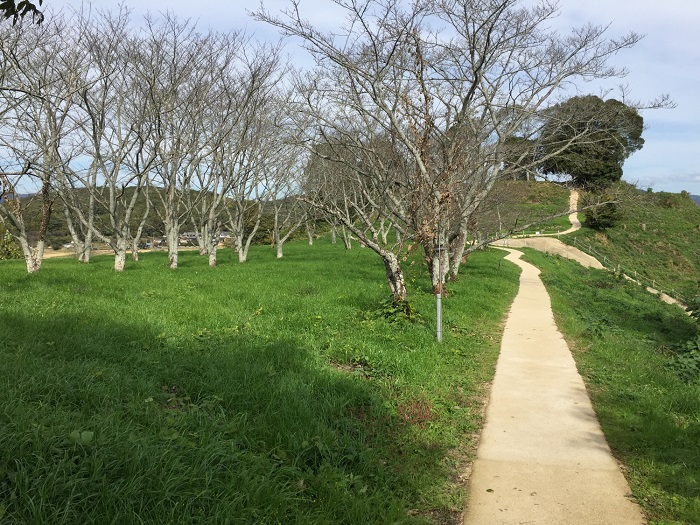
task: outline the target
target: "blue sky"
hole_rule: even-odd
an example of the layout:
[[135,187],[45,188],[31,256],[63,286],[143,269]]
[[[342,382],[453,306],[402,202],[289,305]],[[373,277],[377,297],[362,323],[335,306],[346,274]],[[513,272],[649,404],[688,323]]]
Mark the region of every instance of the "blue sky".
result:
[[[588,22],[609,25],[610,36],[621,35],[631,30],[646,36],[634,49],[623,52],[615,60],[616,65],[624,65],[631,71],[624,80],[612,82],[605,87],[614,88],[621,82],[629,86],[631,98],[642,102],[651,100],[663,93],[669,93],[678,106],[674,109],[646,110],[642,112],[646,127],[644,148],[630,157],[624,165],[624,179],[636,183],[643,188],[651,187],[656,191],[678,192],[685,190],[700,196],[700,163],[697,150],[700,143],[700,38],[697,34],[700,23],[700,3],[690,0],[560,0],[561,15],[555,23],[562,30]],[[197,19],[201,27],[222,30],[244,27],[261,39],[278,40],[278,34],[274,29],[251,19],[245,11],[257,7],[256,1],[234,0],[140,0],[124,0],[137,17],[148,10],[155,12],[169,10],[182,17]],[[330,29],[341,21],[331,0],[301,0],[301,12],[313,22]],[[306,62],[304,52],[298,48],[298,42],[291,40],[286,45],[287,52],[298,61]],[[288,5],[287,0],[264,0],[265,7],[273,13]],[[44,0],[45,7],[59,8],[77,3],[72,0]],[[98,8],[116,8],[117,0],[93,0],[92,5]],[[582,85],[581,92],[599,94],[600,86]]]

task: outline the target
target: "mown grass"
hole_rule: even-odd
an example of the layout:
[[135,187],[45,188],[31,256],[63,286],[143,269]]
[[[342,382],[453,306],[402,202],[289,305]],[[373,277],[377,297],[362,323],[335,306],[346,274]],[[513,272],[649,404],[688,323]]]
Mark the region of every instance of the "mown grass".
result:
[[516,268],[498,263],[504,253],[494,250],[474,254],[444,303],[445,339],[442,345],[434,341],[434,300],[419,262],[407,268],[411,301],[421,317],[415,322],[386,320],[380,313],[388,292],[382,265],[370,251],[319,241],[312,247],[296,242],[285,247],[285,259],[275,260],[268,247],[253,247],[248,263],[238,264],[230,252],[221,253],[219,268],[208,268],[205,259],[191,252],[181,253],[180,269],[169,272],[165,254],[144,254],[122,274],[113,273],[111,257],[97,257],[86,267],[68,259],[47,260],[39,275],[27,275],[20,260],[0,262],[0,395],[4,400],[0,414],[0,523],[102,524],[279,523],[449,523],[457,520],[464,501],[463,484],[454,482],[469,456],[480,424],[485,386],[493,374],[504,314],[517,289]]
[[619,183],[614,189],[619,195],[622,218],[616,225],[600,232],[586,228],[561,239],[568,244],[576,240],[589,247],[616,265],[621,265],[627,273],[643,278],[655,287],[687,300],[700,295],[700,207],[691,200],[687,194],[656,193],[642,192],[625,183]]
[[542,278],[551,296],[557,323],[570,344],[580,372],[584,378],[606,437],[615,455],[626,467],[625,472],[634,494],[654,525],[700,524],[700,383],[686,383],[671,369],[674,355],[670,348],[697,335],[697,327],[678,306],[667,305],[638,286],[604,271],[588,270],[573,262],[527,250],[525,258],[542,269]]

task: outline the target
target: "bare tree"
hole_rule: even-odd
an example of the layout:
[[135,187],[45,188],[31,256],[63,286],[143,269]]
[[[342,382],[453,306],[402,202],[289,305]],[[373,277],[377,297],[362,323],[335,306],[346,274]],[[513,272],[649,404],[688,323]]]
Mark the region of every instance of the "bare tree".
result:
[[[138,257],[138,252],[134,250],[150,209],[147,203],[141,216],[135,217],[138,204],[148,198],[142,191],[148,187],[150,174],[157,159],[157,153],[152,144],[152,137],[156,132],[153,109],[148,96],[149,78],[143,76],[141,41],[128,33],[130,19],[127,11],[122,10],[115,15],[106,12],[91,21],[86,44],[92,73],[97,78],[79,93],[78,122],[84,146],[83,154],[89,161],[86,166],[72,165],[61,182],[61,193],[69,215],[86,231],[82,259],[88,260],[90,242],[93,236],[110,246],[115,255],[114,267],[116,271],[124,271],[127,251],[131,245],[133,256]],[[98,222],[96,209],[107,219]],[[87,198],[77,199],[78,193],[87,194]]]
[[[1,192],[5,193],[4,203],[0,205],[0,220],[21,244],[28,272],[37,272],[41,268],[48,226],[55,199],[54,183],[58,175],[64,171],[77,152],[70,138],[74,124],[71,114],[79,92],[86,81],[84,56],[79,50],[84,34],[81,22],[69,24],[60,16],[54,16],[50,22],[39,26],[24,26],[1,27],[0,50],[2,63],[0,100],[0,151],[3,167]],[[29,230],[26,213],[35,213],[38,201],[40,220],[35,232]]]
[[160,19],[146,18],[146,25],[140,42],[142,47],[141,73],[148,82],[148,95],[155,133],[151,135],[152,146],[157,155],[153,179],[158,191],[151,192],[160,202],[154,208],[160,214],[164,225],[170,269],[177,268],[180,230],[182,221],[189,213],[189,206],[193,204],[190,192],[194,192],[194,205],[198,204],[199,188],[192,185],[195,177],[212,153],[217,137],[207,133],[206,122],[202,117],[207,114],[208,100],[215,90],[213,71],[209,66],[222,54],[226,54],[227,40],[218,38],[213,33],[199,34],[189,21],[181,21],[167,13]]
[[267,159],[264,168],[264,181],[269,199],[269,205],[272,209],[273,220],[272,235],[272,243],[275,248],[277,258],[283,258],[283,246],[305,222],[308,216],[307,211],[299,198],[301,190],[301,178],[300,153],[299,148],[287,144],[278,149],[274,159]]
[[[216,67],[223,67],[209,101],[212,110],[206,112],[206,131],[212,138],[211,156],[205,163],[209,170],[197,169],[197,186],[200,190],[198,211],[199,219],[193,213],[193,221],[199,234],[200,252],[209,255],[209,265],[216,265],[216,251],[221,229],[227,219],[235,240],[240,262],[244,262],[252,239],[259,226],[263,211],[260,187],[262,167],[271,153],[270,146],[277,140],[269,114],[278,84],[284,71],[279,47],[252,43],[241,35],[229,42],[230,58],[223,64],[219,53]],[[253,230],[245,231],[245,224],[252,211],[255,218]]]
[[[298,37],[314,57],[324,77],[314,80],[307,96],[307,111],[319,125],[306,129],[309,141],[318,140],[319,134],[341,134],[360,147],[362,135],[367,168],[355,170],[371,180],[383,199],[375,200],[376,212],[406,226],[406,232],[421,243],[428,258],[434,291],[442,291],[447,272],[461,260],[472,215],[500,178],[513,176],[506,158],[509,138],[517,135],[536,141],[541,124],[539,113],[565,96],[565,89],[578,81],[623,76],[624,69],[608,66],[609,57],[635,44],[640,37],[632,32],[619,38],[607,38],[607,27],[587,25],[562,35],[549,29],[549,22],[558,12],[556,3],[545,1],[526,7],[516,0],[425,0],[407,4],[398,0],[352,0],[335,2],[347,13],[345,25],[334,33],[323,33],[303,18],[297,0],[279,17],[260,9],[255,16],[280,28],[285,34]],[[369,136],[383,137],[404,160],[406,170],[390,179],[380,157],[367,146]],[[370,236],[355,230],[354,234],[372,246],[374,232],[369,228]],[[406,295],[392,284],[392,272],[386,271],[396,300]],[[400,186],[402,193],[385,190],[388,182]],[[357,227],[345,220],[347,228]]]

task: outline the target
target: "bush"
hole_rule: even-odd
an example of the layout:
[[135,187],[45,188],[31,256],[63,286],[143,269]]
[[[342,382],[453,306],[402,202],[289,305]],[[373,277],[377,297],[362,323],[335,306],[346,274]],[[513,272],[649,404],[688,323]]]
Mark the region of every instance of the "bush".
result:
[[5,232],[5,234],[1,240],[0,238],[0,260],[17,259],[21,259],[23,256],[22,251],[19,245],[9,232]]
[[683,380],[690,383],[700,381],[700,336],[687,341],[672,348],[674,354],[669,363],[669,367]]
[[[593,206],[585,211],[585,221],[587,226],[593,229],[600,230],[610,228],[616,225],[623,217],[619,204],[616,202],[610,202],[616,200],[616,196],[611,192],[604,191],[602,192],[589,192],[583,195],[581,203],[584,207],[589,206]],[[607,203],[605,204],[597,204],[599,203]]]

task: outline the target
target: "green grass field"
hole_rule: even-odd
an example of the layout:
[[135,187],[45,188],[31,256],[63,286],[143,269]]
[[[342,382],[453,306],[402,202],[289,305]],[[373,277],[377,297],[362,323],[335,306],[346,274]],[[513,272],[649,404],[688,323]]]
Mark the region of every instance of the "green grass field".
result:
[[[0,261],[0,393],[5,401],[0,414],[0,525],[97,523],[130,524],[260,523],[265,524],[458,523],[466,499],[461,475],[471,458],[497,356],[504,316],[517,289],[517,268],[501,261],[504,252],[492,250],[474,252],[444,301],[445,343],[435,343],[435,303],[420,256],[405,264],[411,304],[418,314],[414,322],[386,317],[388,290],[381,261],[368,249],[346,250],[321,238],[313,247],[299,241],[285,245],[285,257],[277,261],[268,247],[252,247],[249,263],[239,264],[230,250],[220,252],[220,266],[212,269],[195,252],[181,252],[179,270],[169,272],[165,253],[145,253],[121,275],[112,271],[112,257],[100,256],[85,267],[70,259],[48,259],[39,275],[27,275],[22,261]],[[526,250],[526,258],[540,267],[560,326],[571,346],[607,438],[652,525],[700,524],[700,389],[698,381],[679,377],[676,345],[697,336],[697,326],[677,307],[666,305],[633,284],[606,272],[583,269],[576,263]],[[574,236],[641,275],[669,281],[689,296],[698,288],[697,225],[700,215],[682,196],[634,193],[621,224],[600,234],[584,228]],[[562,206],[567,194],[557,185],[520,185],[532,201],[553,210]],[[531,213],[512,208],[516,219]]]
[[542,278],[551,296],[557,324],[568,341],[586,384],[605,435],[615,455],[625,466],[624,472],[638,501],[654,525],[683,525],[700,523],[700,378],[686,382],[677,373],[674,345],[698,336],[697,327],[679,307],[665,304],[639,286],[605,271],[588,270],[573,262],[525,249],[525,258],[542,269]]
[[497,250],[474,253],[444,303],[445,342],[437,345],[434,335],[434,300],[421,264],[407,265],[410,299],[420,318],[415,322],[384,319],[382,302],[389,296],[381,262],[366,248],[349,250],[320,239],[313,247],[298,242],[287,245],[284,259],[276,260],[268,247],[253,247],[248,263],[238,264],[230,252],[221,253],[219,268],[212,268],[193,252],[182,253],[180,269],[169,272],[165,254],[144,254],[121,275],[112,271],[112,257],[101,256],[85,267],[69,259],[48,259],[39,275],[26,275],[22,261],[0,261],[0,395],[4,400],[0,414],[0,523],[4,524],[323,523],[457,523],[465,500],[463,483],[455,482],[473,451],[474,435],[480,429],[485,388],[493,373],[504,315],[517,289],[517,269],[499,262],[503,254]]

